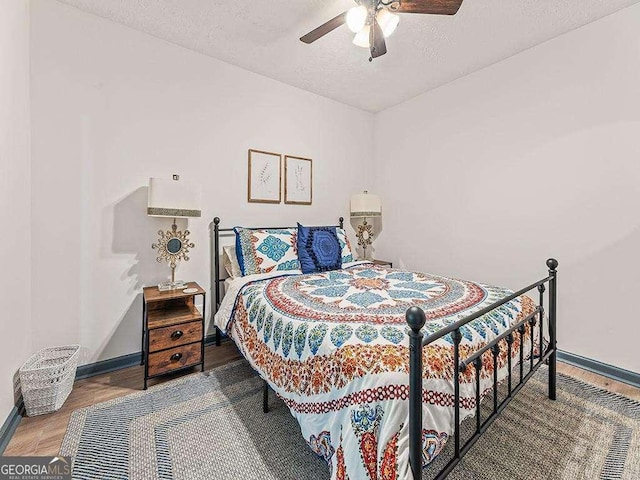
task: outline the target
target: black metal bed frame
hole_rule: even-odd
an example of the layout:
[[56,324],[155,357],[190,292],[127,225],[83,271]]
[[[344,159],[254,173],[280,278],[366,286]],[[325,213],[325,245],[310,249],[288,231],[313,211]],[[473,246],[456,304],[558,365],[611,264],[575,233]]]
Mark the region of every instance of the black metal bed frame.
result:
[[[409,462],[414,480],[420,480],[422,475],[422,400],[423,348],[448,335],[452,336],[454,348],[454,456],[434,478],[440,480],[447,477],[464,456],[506,407],[516,394],[533,375],[543,363],[547,362],[549,367],[548,384],[548,395],[551,400],[556,400],[556,374],[557,352],[556,324],[557,296],[557,260],[550,258],[545,262],[550,272],[548,276],[424,338],[422,330],[426,322],[426,315],[420,307],[415,306],[408,309],[406,315],[410,338],[409,357]],[[471,322],[534,289],[539,291],[539,304],[531,313],[490,342],[464,359],[460,359],[461,328]],[[476,430],[465,443],[461,445],[460,406],[460,373],[464,373],[470,365],[474,365],[476,393]],[[493,411],[483,422],[481,415],[480,373],[483,367],[482,356],[490,351],[493,357]],[[220,278],[220,234],[234,232],[234,228],[220,228],[220,217],[215,217],[213,221],[213,284],[215,302],[212,310],[215,315],[220,305],[220,284],[225,280]],[[507,344],[507,395],[502,402],[498,402],[498,359],[501,341]],[[516,331],[519,336],[519,382],[513,386],[512,357],[512,347]],[[549,304],[548,319],[549,341],[545,352],[544,348],[544,294],[549,283]],[[524,369],[525,360],[523,343],[527,323],[530,327],[529,369],[525,376]],[[539,355],[534,363],[534,327],[539,325]],[[268,413],[268,384],[264,380],[263,395],[263,411]],[[220,346],[221,331],[215,326],[215,345]],[[296,228],[292,227],[251,227],[250,230]],[[344,218],[340,217],[338,227],[344,228]]]
[[[488,428],[540,366],[545,362],[549,363],[548,395],[551,400],[556,400],[556,376],[557,348],[556,329],[557,289],[557,260],[551,258],[546,263],[549,269],[549,276],[530,285],[424,338],[421,330],[427,320],[424,311],[418,307],[411,307],[406,313],[406,320],[410,328],[409,447],[410,466],[415,480],[420,480],[422,475],[422,360],[423,348],[451,333],[454,347],[454,456],[434,478],[443,479],[450,473],[479,438]],[[524,294],[537,288],[539,293],[539,304],[534,311],[483,347],[472,354],[464,360],[460,360],[461,327]],[[474,434],[461,446],[460,405],[460,373],[465,371],[470,364],[474,364],[476,393],[476,428]],[[493,412],[482,422],[481,409],[480,373],[483,367],[481,356],[490,350],[493,357]],[[500,352],[500,344],[503,340],[507,344],[508,394],[502,402],[498,403],[498,356]],[[512,381],[512,347],[515,331],[520,335],[519,362],[519,381],[514,388]],[[544,295],[546,282],[549,284],[549,344],[544,352]],[[529,372],[524,376],[524,359],[523,343],[527,322],[530,327],[531,348],[529,358]],[[539,351],[538,360],[534,364],[534,328],[537,322],[539,326]]]

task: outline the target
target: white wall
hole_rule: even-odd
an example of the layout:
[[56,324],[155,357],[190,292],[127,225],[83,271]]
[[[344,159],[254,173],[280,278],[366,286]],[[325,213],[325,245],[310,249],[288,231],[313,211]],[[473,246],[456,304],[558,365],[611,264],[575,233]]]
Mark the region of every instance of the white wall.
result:
[[[33,248],[33,290],[34,343],[36,347],[77,342],[85,347],[84,363],[140,351],[141,286],[155,284],[170,274],[167,264],[157,265],[152,247],[157,229],[170,227],[170,220],[146,218],[147,178],[178,173],[186,180],[204,183],[203,218],[188,221],[195,247],[189,261],[178,266],[179,277],[210,286],[208,226],[214,216],[220,216],[227,227],[237,224],[330,223],[347,214],[349,195],[369,186],[373,123],[372,115],[220,62],[50,0],[32,0],[32,14]],[[313,158],[314,191],[312,207],[247,204],[247,149],[255,148]]]
[[430,271],[519,288],[546,274],[545,259],[555,255],[559,261],[559,348],[640,373],[640,361],[637,355],[638,309],[635,299],[640,289],[640,120],[640,5],[636,5],[381,113],[375,118],[375,178],[384,202],[384,230],[377,243],[377,256],[403,262],[409,268]]
[[30,158],[29,133],[29,0],[0,0],[0,224],[3,230],[0,252],[0,264],[2,273],[0,277],[0,323],[3,342],[3,359],[0,363],[0,425],[14,404],[13,385],[14,375],[22,363],[28,358],[31,348],[30,270],[31,266],[29,221],[30,223]]
[[[384,202],[383,230],[376,243],[376,257],[391,259],[406,267],[517,287],[545,274],[544,260],[552,255],[560,259],[560,348],[639,372],[640,364],[634,357],[634,337],[622,329],[637,330],[632,299],[640,284],[634,271],[638,266],[640,169],[638,134],[640,123],[640,40],[635,31],[640,17],[639,4],[374,116],[234,67],[49,0],[31,1],[33,266],[33,348],[79,341],[85,348],[84,363],[139,351],[142,286],[156,283],[168,274],[168,266],[156,264],[151,245],[159,228],[168,228],[170,222],[145,217],[147,178],[175,173],[204,184],[203,218],[188,222],[196,245],[191,261],[179,266],[179,276],[209,285],[209,221],[216,214],[229,224],[328,222],[347,213],[349,194],[374,185]],[[258,148],[314,158],[314,205],[310,207],[247,204],[246,199],[246,149]]]

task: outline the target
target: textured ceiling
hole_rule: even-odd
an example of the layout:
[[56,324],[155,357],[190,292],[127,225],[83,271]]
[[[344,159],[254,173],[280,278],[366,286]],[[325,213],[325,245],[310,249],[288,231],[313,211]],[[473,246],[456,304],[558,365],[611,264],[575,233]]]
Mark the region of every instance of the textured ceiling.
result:
[[185,47],[312,92],[370,111],[379,111],[510,56],[523,50],[640,1],[636,0],[466,0],[455,17],[402,14],[399,27],[387,43],[389,53],[369,64],[368,51],[351,44],[353,35],[345,25],[310,46],[299,42],[299,37],[353,5],[353,0],[60,0],[65,3]]

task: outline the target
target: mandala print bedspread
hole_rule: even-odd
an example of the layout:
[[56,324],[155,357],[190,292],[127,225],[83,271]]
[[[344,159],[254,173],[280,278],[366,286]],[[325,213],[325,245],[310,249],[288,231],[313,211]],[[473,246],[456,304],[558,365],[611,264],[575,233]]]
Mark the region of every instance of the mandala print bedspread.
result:
[[[234,281],[243,283],[224,301],[235,302],[232,315],[216,316],[216,323],[227,330],[252,365],[286,403],[300,424],[302,433],[312,449],[331,465],[332,479],[371,480],[409,479],[408,450],[408,384],[409,356],[405,317],[406,308],[413,305],[420,305],[427,314],[426,332],[433,332],[510,294],[508,290],[465,281],[368,265],[361,265],[336,271],[306,275],[291,275],[255,280],[246,277]],[[451,338],[447,336],[424,351],[423,464],[428,464],[439,454],[453,429],[453,350]],[[535,308],[532,300],[524,295],[462,328],[461,357],[465,357],[529,314]],[[465,418],[475,412],[474,368],[470,368],[461,389],[461,416]],[[482,374],[481,388],[486,392],[492,384],[493,363],[487,354]],[[503,348],[499,360],[499,376],[506,376],[506,352]],[[520,346],[517,334],[513,347],[514,357]],[[232,310],[228,304],[220,313]]]

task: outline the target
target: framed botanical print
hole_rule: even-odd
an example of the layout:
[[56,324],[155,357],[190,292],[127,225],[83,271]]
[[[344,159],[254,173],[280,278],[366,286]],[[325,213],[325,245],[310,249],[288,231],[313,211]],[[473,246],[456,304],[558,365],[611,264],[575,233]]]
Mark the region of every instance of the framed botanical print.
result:
[[312,205],[312,159],[290,156],[285,156],[285,203],[299,205]]
[[255,203],[273,203],[277,204],[281,203],[281,154],[250,149],[248,153],[248,202]]

